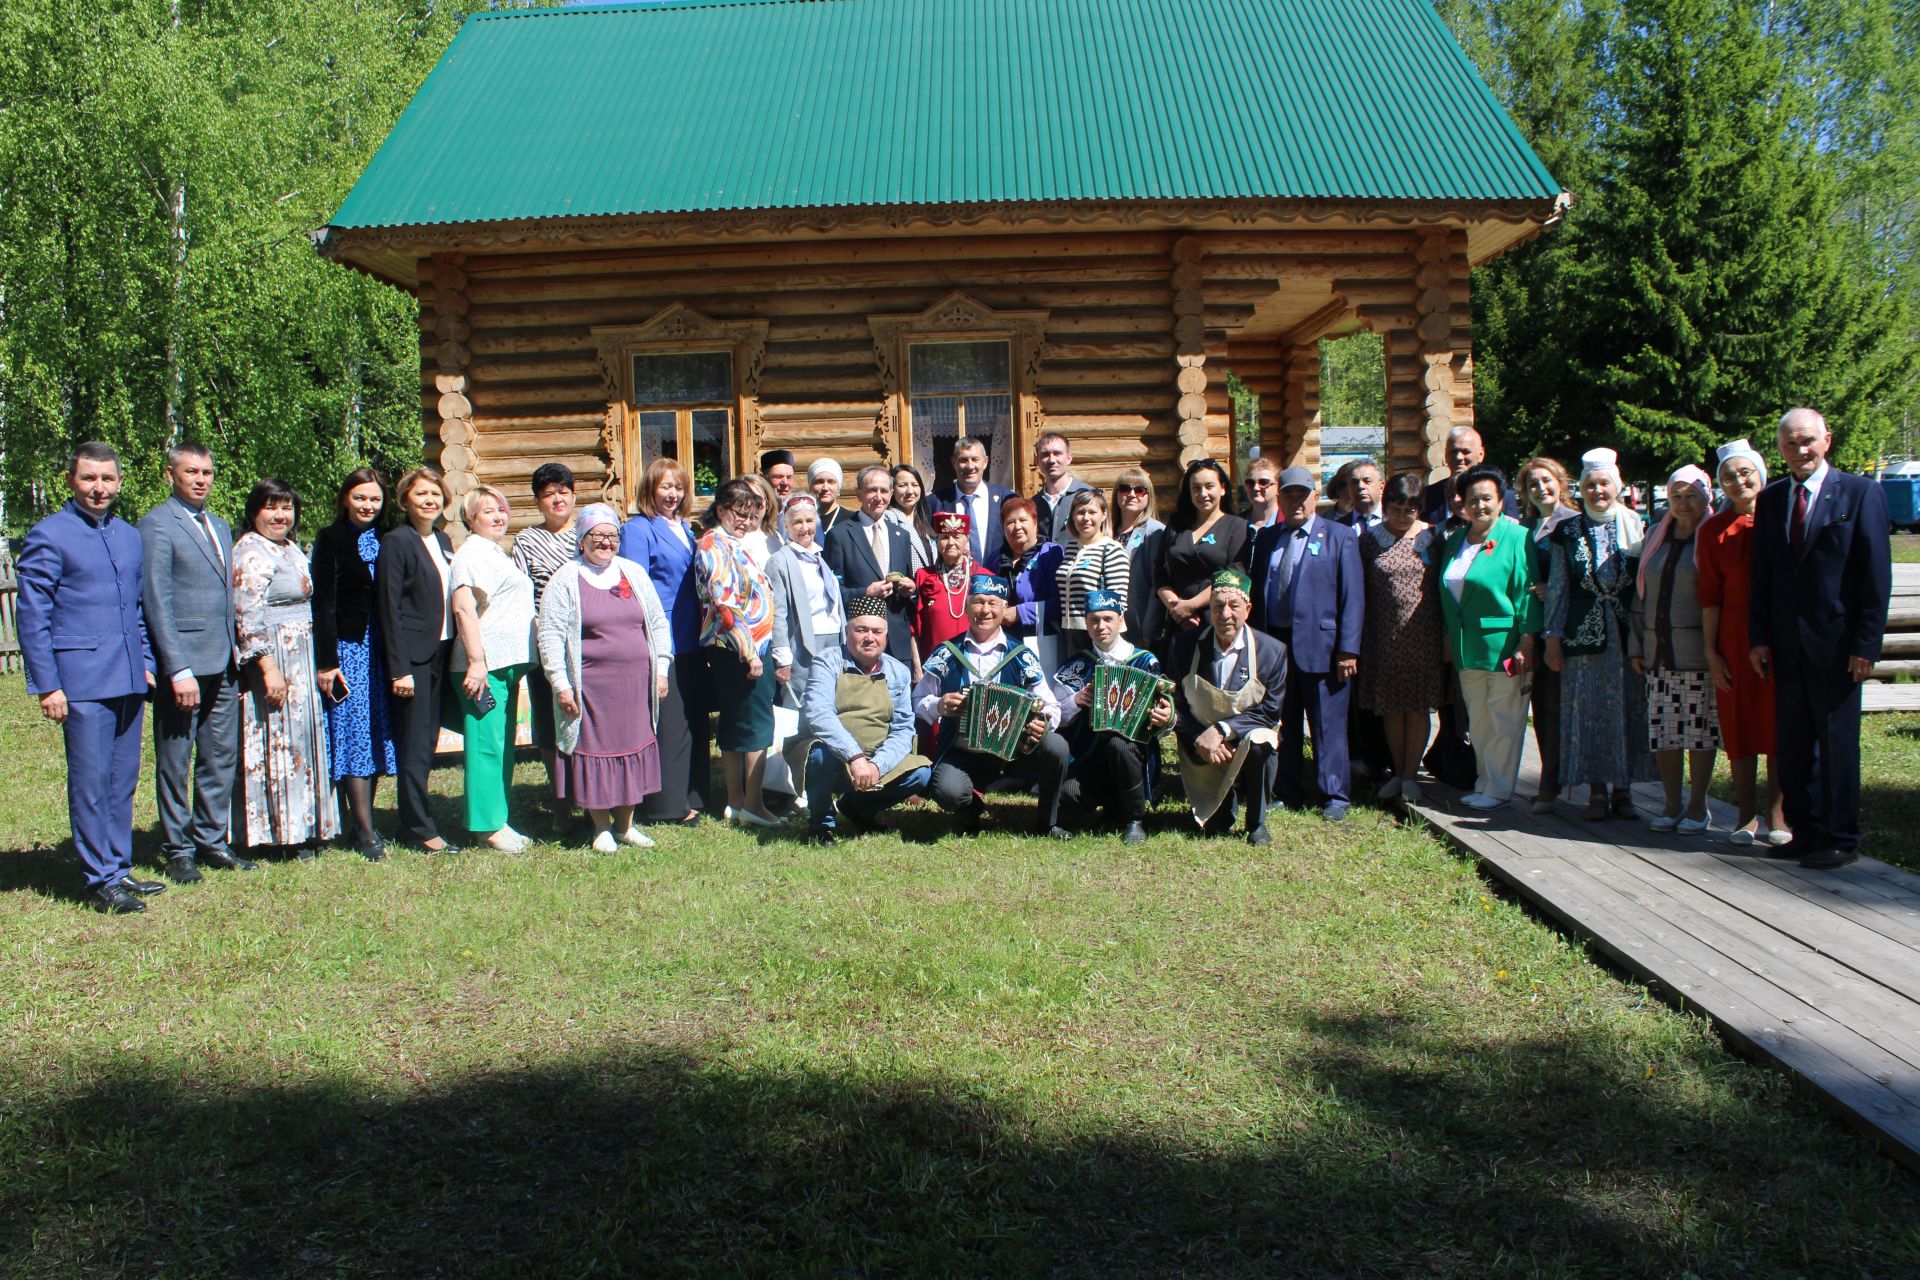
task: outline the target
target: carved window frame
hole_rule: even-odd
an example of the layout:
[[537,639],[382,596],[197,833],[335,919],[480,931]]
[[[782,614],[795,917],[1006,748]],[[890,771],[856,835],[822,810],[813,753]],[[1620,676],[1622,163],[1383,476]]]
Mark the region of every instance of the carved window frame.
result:
[[610,461],[603,497],[619,490],[626,511],[633,512],[645,465],[631,465],[642,457],[638,414],[634,399],[634,359],[638,356],[724,351],[731,355],[733,383],[731,438],[728,442],[732,476],[752,471],[762,448],[758,393],[769,326],[765,320],[716,321],[685,305],[677,302],[640,325],[596,326],[590,329],[607,388],[607,412],[601,429],[601,448]]
[[868,315],[884,396],[879,432],[889,463],[908,462],[921,467],[923,461],[913,458],[908,349],[916,343],[1007,341],[1010,347],[1010,386],[1014,407],[1012,427],[1013,471],[1019,492],[1031,492],[1039,483],[1031,461],[1033,443],[1044,430],[1036,378],[1044,356],[1048,311],[997,311],[956,290],[921,313],[910,315]]

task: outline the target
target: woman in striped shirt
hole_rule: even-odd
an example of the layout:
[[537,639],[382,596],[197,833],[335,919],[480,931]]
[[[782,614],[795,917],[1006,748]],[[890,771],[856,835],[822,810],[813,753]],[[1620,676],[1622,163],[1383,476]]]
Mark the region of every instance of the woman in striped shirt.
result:
[[1112,536],[1107,498],[1099,489],[1088,488],[1075,492],[1067,521],[1074,541],[1068,546],[1059,579],[1062,604],[1062,661],[1092,648],[1087,629],[1087,600],[1089,591],[1106,590],[1126,601],[1130,584],[1130,557],[1126,548]]
[[[575,476],[564,463],[544,463],[534,471],[530,485],[543,522],[520,530],[513,542],[513,561],[532,583],[535,611],[555,570],[573,560],[578,552],[574,522],[575,504]],[[549,783],[550,811],[557,819],[566,807],[554,794],[558,766],[552,691],[537,660],[526,673],[533,741],[545,764]]]
[[764,571],[752,560],[742,541],[758,522],[762,499],[752,481],[736,477],[721,484],[714,498],[716,525],[701,536],[695,558],[696,585],[702,608],[700,647],[708,662],[710,706],[718,713],[715,741],[720,748],[728,798],[726,819],[760,827],[776,827],[780,822],[766,813],[762,791],[766,751],[773,739],[773,703],[778,681],[769,656],[773,631],[773,595]]

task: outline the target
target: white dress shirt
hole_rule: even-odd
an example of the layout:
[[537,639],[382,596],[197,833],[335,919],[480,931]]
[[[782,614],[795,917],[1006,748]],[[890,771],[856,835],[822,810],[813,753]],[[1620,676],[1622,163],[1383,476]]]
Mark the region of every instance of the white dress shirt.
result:
[[[998,630],[985,642],[976,641],[970,631],[957,638],[956,643],[971,676],[970,684],[987,678],[1000,664],[1010,650],[1011,643],[1004,630]],[[913,692],[916,715],[925,723],[936,724],[940,718],[939,704],[942,696],[937,675],[924,675]],[[1060,705],[1049,680],[1044,678],[1030,692],[1040,703],[1050,730],[1058,727],[1060,720]]]
[[[1794,484],[1805,488],[1807,495],[1808,520],[1811,524],[1811,514],[1825,480],[1830,472],[1829,466],[1823,459],[1812,475],[1806,481],[1793,481]],[[1793,520],[1794,495],[1790,490],[1787,496],[1786,527],[1790,540]]]
[[[858,516],[862,538],[866,541],[877,563],[880,577],[884,578],[893,570],[890,561],[890,539],[885,516],[877,521],[863,510]],[[877,537],[875,532],[876,526],[879,531]]]

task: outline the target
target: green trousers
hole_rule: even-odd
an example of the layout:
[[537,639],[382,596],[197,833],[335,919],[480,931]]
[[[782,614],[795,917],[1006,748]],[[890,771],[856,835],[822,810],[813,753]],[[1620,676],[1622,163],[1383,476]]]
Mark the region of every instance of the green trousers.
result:
[[[514,764],[514,736],[517,725],[517,701],[520,682],[528,663],[489,671],[486,682],[496,704],[488,714],[480,717],[462,689],[455,693],[460,706],[464,756],[466,819],[470,832],[487,835],[509,824],[509,800]],[[458,690],[459,677],[450,680]]]

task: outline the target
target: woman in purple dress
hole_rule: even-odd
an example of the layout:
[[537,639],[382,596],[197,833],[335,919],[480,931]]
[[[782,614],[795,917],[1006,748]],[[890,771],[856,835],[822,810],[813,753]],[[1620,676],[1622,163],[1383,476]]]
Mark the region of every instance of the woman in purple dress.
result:
[[[541,601],[537,630],[541,663],[554,692],[559,770],[556,782],[559,795],[587,810],[595,825],[594,850],[614,853],[620,844],[649,848],[653,843],[634,822],[634,808],[660,788],[663,768],[657,733],[661,700],[667,695],[674,650],[669,624],[645,568],[617,555],[621,528],[613,509],[596,503],[578,517],[579,558],[554,571]],[[663,767],[685,770],[685,761],[667,761]],[[643,700],[632,695],[642,688],[649,695]]]

